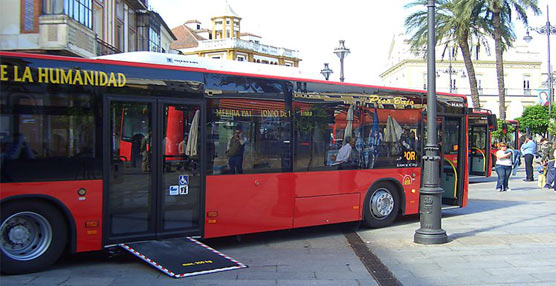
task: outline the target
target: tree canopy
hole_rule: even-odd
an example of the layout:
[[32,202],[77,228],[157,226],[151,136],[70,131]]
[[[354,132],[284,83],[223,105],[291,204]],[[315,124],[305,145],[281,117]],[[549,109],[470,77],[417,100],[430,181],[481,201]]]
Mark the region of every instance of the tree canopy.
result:
[[[531,134],[537,134],[546,135],[550,125],[550,119],[548,110],[548,106],[534,105],[525,107],[522,116],[516,119],[519,123],[520,131],[524,133],[527,128]],[[553,111],[551,118],[555,118]]]

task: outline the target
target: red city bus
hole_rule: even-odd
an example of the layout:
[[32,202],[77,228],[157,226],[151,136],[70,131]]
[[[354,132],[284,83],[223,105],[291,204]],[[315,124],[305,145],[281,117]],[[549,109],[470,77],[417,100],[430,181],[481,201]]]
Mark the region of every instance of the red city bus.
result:
[[494,161],[490,155],[491,153],[491,132],[497,130],[497,124],[496,115],[487,109],[481,109],[471,108],[468,117],[469,134],[468,132],[469,154],[469,175],[490,177]]
[[[211,67],[210,61],[169,54],[138,53],[115,55],[100,59],[86,59],[41,55],[0,52],[1,114],[1,175],[0,196],[2,213],[1,242],[3,273],[20,273],[37,271],[53,263],[65,251],[72,253],[98,250],[123,243],[189,236],[209,238],[362,220],[369,227],[383,227],[391,224],[397,216],[418,213],[421,178],[421,159],[426,131],[426,91],[304,79],[275,75],[263,75]],[[467,104],[465,96],[439,93],[437,123],[442,156],[441,182],[444,205],[463,207],[467,205]],[[337,160],[347,154],[345,163]],[[345,145],[351,137],[354,145]]]

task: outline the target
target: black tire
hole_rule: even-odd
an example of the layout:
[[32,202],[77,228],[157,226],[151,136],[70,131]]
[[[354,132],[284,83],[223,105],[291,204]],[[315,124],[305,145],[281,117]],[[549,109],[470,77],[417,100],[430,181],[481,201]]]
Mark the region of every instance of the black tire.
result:
[[380,182],[373,186],[372,189],[366,193],[363,212],[363,222],[367,227],[376,228],[384,227],[390,225],[394,222],[398,215],[400,207],[400,195],[398,190],[392,183],[384,182]]
[[1,262],[1,272],[8,274],[19,274],[36,272],[44,269],[54,263],[61,255],[65,248],[67,240],[67,227],[63,216],[58,209],[49,204],[31,200],[26,201],[12,202],[2,205],[1,213],[0,236]]

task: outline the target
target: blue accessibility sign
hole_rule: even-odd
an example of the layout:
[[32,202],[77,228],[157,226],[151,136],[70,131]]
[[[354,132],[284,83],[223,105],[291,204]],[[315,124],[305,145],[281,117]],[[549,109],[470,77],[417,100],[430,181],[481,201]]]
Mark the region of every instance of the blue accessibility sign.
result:
[[179,178],[178,184],[181,185],[188,185],[189,183],[189,175],[180,175]]

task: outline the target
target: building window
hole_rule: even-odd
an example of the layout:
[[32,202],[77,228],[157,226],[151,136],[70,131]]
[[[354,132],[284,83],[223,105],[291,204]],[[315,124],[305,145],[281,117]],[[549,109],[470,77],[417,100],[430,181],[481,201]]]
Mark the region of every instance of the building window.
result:
[[136,18],[135,13],[134,11],[130,9],[128,13],[128,51],[136,51]]
[[161,50],[161,42],[160,35],[151,27],[149,30],[149,51],[158,52],[162,51]]
[[525,75],[523,81],[523,85],[524,95],[531,95],[530,84],[530,77],[529,75]]
[[160,52],[161,50],[160,24],[157,22],[155,17],[149,13],[142,13],[140,14],[136,14],[137,28],[137,51],[147,51]]
[[94,7],[93,20],[93,30],[97,35],[98,38],[104,40],[103,19],[103,8],[100,4],[96,3],[95,3]]
[[237,56],[237,61],[245,61],[245,56]]
[[92,0],[67,0],[64,4],[64,12],[66,15],[90,29],[92,29]]

